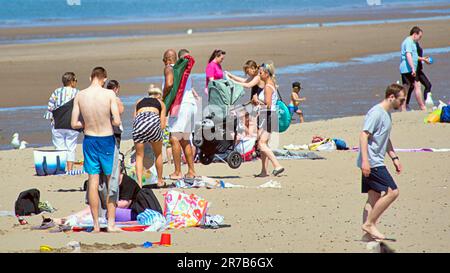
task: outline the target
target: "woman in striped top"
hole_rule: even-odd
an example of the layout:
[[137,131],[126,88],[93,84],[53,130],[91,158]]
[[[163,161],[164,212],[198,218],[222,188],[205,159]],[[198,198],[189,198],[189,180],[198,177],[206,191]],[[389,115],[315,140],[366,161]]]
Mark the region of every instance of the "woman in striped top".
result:
[[[72,72],[66,72],[62,77],[63,86],[55,90],[50,97],[48,104],[48,108],[45,113],[44,118],[51,120],[52,140],[54,145],[57,150],[67,150],[67,171],[71,171],[73,168],[73,164],[75,160],[75,153],[78,135],[79,135],[79,132],[71,129],[55,129],[55,124],[53,115],[53,111],[59,108],[69,102],[73,100],[76,95],[80,90],[76,89],[77,81],[75,74]],[[68,116],[62,118],[68,118],[70,121],[70,115],[66,115]]]

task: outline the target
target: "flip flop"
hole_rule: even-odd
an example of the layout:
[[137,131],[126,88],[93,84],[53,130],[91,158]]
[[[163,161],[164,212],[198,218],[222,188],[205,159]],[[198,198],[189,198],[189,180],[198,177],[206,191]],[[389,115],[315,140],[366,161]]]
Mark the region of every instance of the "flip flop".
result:
[[281,168],[277,170],[273,170],[272,175],[277,176],[285,171],[285,169],[283,168]]
[[257,174],[256,175],[252,175],[256,178],[262,178],[270,176],[271,175],[266,174],[268,175]]
[[162,178],[165,180],[168,180],[177,181],[182,178],[184,177],[176,178],[172,178],[170,175]]
[[162,186],[158,185],[156,185],[156,189],[162,189],[167,188],[170,186],[166,184],[168,183],[164,182],[164,184]]
[[51,218],[47,218],[43,217],[43,220],[40,226],[35,226],[30,228],[33,230],[45,230],[50,228],[55,227],[55,223],[54,222]]

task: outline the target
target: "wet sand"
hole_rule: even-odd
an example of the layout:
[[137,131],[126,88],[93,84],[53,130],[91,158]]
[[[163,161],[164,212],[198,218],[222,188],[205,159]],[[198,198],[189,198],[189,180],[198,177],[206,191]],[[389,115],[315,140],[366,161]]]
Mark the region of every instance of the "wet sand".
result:
[[[145,241],[158,241],[161,234],[152,232],[115,234],[63,233],[54,234],[44,231],[31,231],[28,227],[40,224],[40,216],[28,217],[29,225],[19,226],[15,217],[0,217],[0,252],[37,252],[40,245],[46,244],[63,251],[66,244],[73,240],[81,242],[83,251],[92,252],[174,252],[367,252],[365,243],[361,242],[361,215],[366,196],[360,193],[360,172],[355,165],[357,152],[320,152],[327,160],[311,160],[281,161],[287,172],[275,180],[281,183],[282,189],[234,189],[218,190],[195,189],[186,191],[206,198],[211,204],[210,213],[223,215],[231,227],[214,230],[195,228],[171,230],[173,246],[147,249],[126,244],[142,245]],[[382,218],[378,228],[385,234],[398,240],[388,245],[396,252],[450,252],[450,224],[448,196],[450,192],[450,172],[446,163],[450,160],[450,153],[398,153],[404,167],[404,174],[396,175],[390,161],[386,160],[387,166],[399,186],[400,197]],[[61,217],[83,208],[84,193],[77,190],[82,186],[85,176],[63,177],[34,177],[32,148],[18,151],[0,151],[0,164],[2,168],[1,184],[6,185],[0,193],[0,210],[10,210],[20,191],[36,187],[41,191],[41,200],[48,200],[58,211],[51,216]],[[449,148],[448,137],[450,130],[449,124],[422,124],[423,114],[418,112],[393,113],[393,129],[391,139],[397,148],[418,148],[422,147]],[[343,138],[350,147],[358,144],[358,134],[363,122],[363,115],[308,123],[294,126],[281,136],[281,145],[309,143],[313,135],[318,135]],[[273,178],[256,179],[251,176],[259,171],[260,161],[246,163],[235,171],[220,163],[207,166],[195,164],[200,175],[219,176],[226,182],[250,186],[258,186]],[[156,195],[161,202],[163,190],[156,190]],[[123,145],[123,151],[132,145],[129,141]],[[164,173],[169,174],[173,169],[166,166]],[[81,157],[81,146],[76,154]]]

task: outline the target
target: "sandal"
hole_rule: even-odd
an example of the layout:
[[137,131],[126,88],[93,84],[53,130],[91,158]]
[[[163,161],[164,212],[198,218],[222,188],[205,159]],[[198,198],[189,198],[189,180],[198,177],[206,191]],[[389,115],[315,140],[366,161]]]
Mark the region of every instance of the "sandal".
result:
[[264,175],[260,173],[261,174],[258,174],[252,175],[256,178],[262,178],[270,176],[268,174]]
[[277,170],[273,170],[272,175],[277,176],[284,172],[286,170],[283,168],[281,168]]
[[35,226],[30,228],[33,230],[45,230],[50,228],[55,227],[55,225],[54,221],[50,218],[46,218],[43,216],[42,215],[43,220],[40,226]]

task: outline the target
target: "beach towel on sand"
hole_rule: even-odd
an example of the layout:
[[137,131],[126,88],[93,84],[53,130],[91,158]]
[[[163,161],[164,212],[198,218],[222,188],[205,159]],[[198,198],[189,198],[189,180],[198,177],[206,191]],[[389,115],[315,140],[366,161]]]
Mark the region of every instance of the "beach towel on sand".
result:
[[173,86],[169,93],[164,100],[166,107],[166,112],[171,114],[172,117],[178,114],[179,108],[183,97],[184,91],[186,84],[188,78],[195,62],[192,56],[187,55],[177,61],[173,68],[174,79]]

